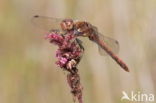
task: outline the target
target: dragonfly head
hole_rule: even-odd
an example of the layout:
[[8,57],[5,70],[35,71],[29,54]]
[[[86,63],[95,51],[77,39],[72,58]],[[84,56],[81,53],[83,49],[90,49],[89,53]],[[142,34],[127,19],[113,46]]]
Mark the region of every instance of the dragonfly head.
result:
[[74,25],[74,23],[72,19],[65,19],[61,22],[60,26],[61,25],[62,30],[67,31],[69,31],[73,29]]

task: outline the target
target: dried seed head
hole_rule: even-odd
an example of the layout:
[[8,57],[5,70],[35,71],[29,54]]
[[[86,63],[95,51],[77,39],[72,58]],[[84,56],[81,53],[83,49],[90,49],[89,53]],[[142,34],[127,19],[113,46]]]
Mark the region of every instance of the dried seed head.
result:
[[77,37],[74,33],[76,32],[72,31],[72,30],[76,29],[72,27],[74,27],[73,21],[69,19],[65,19],[67,20],[62,21],[61,25],[62,29],[66,31],[64,34],[59,32],[53,32],[47,35],[46,38],[51,41],[49,42],[58,46],[58,48],[56,52],[56,58],[58,59],[56,63],[58,66],[64,70],[68,71],[70,73],[67,76],[67,80],[74,98],[78,100],[80,102],[78,103],[82,103],[82,87],[80,83],[80,78],[78,73],[77,64],[79,63],[84,52],[84,49],[80,42],[77,41]]
[[72,69],[74,67],[76,67],[77,63],[73,58],[72,60],[68,62],[67,67],[67,68]]

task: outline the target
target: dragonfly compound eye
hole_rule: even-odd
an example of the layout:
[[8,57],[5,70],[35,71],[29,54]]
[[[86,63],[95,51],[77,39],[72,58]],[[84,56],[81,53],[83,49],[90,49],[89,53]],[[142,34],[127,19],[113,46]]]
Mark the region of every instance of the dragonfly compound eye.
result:
[[67,31],[68,30],[72,30],[74,26],[74,23],[72,19],[66,19],[61,22],[61,26],[62,30]]

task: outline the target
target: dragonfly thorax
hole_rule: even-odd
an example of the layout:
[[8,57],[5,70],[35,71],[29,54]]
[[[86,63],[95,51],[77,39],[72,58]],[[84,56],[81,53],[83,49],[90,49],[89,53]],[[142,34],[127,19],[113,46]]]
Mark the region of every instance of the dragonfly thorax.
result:
[[93,30],[92,25],[87,22],[83,21],[79,21],[75,22],[75,26],[74,24],[75,28],[74,26],[75,30],[77,30],[77,31],[80,35],[81,36],[86,37],[90,37],[88,36],[94,32],[94,28]]

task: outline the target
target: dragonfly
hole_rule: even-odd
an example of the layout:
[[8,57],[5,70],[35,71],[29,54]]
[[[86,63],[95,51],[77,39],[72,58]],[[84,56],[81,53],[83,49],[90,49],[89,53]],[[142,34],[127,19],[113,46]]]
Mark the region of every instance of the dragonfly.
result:
[[[85,37],[86,37],[90,38],[88,39],[94,42],[98,45],[99,53],[102,55],[108,55],[114,59],[118,65],[126,71],[129,72],[129,68],[128,67],[124,62],[122,59],[121,59],[116,55],[119,51],[119,45],[118,41],[109,37],[105,36],[101,33],[98,31],[97,27],[89,23],[90,22],[76,20],[70,19],[57,18],[44,16],[36,15],[32,18],[32,23],[34,24],[43,30],[50,32],[54,31],[61,32],[68,32],[73,31],[74,33],[74,35]],[[82,43],[81,40],[77,39],[79,43]]]

